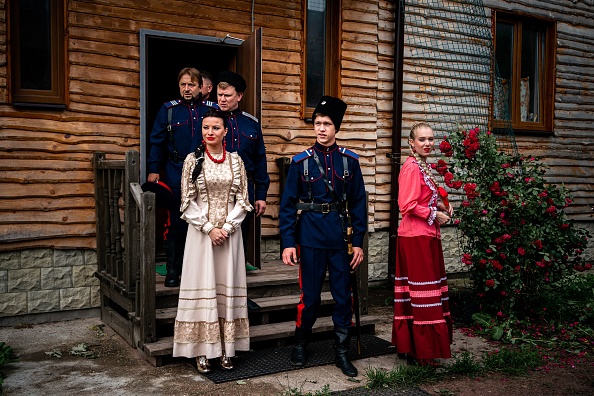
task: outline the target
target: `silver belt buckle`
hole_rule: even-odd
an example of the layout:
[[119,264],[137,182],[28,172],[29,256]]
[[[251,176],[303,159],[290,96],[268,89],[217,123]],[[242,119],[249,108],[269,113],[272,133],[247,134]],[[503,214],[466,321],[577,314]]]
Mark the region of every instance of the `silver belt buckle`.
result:
[[322,204],[322,213],[325,214],[329,213],[330,211],[330,204],[326,203],[322,203],[321,206]]

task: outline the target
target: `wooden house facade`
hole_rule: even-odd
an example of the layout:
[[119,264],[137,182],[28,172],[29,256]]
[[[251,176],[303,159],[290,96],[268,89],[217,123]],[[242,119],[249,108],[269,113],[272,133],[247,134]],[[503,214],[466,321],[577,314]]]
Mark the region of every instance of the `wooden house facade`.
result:
[[[342,97],[349,105],[337,142],[359,153],[369,199],[369,279],[382,281],[389,277],[388,265],[398,213],[394,208],[394,186],[401,157],[407,156],[409,126],[429,116],[419,94],[423,89],[406,28],[406,14],[465,1],[309,0],[284,1],[272,0],[46,0],[47,21],[42,35],[32,40],[25,29],[28,1],[0,1],[0,317],[82,310],[99,306],[99,284],[93,274],[97,268],[93,154],[102,151],[107,159],[123,160],[128,150],[139,150],[142,163],[146,155],[146,138],[159,105],[177,97],[176,76],[181,67],[192,66],[214,72],[228,68],[245,72],[251,91],[244,102],[261,121],[268,158],[268,169],[271,179],[267,210],[261,222],[262,258],[278,259],[278,215],[283,176],[282,161],[312,145],[311,98],[316,92],[315,75],[309,80],[310,61],[323,56],[323,91]],[[515,137],[520,152],[541,156],[551,167],[550,182],[563,183],[574,193],[575,201],[568,209],[573,218],[592,230],[594,193],[594,92],[594,8],[591,0],[565,1],[526,0],[484,1],[485,21],[492,31],[496,15],[503,15],[511,21],[543,21],[552,36],[546,48],[554,62],[548,66],[550,80],[543,94],[548,120],[535,130],[518,130]],[[321,52],[317,41],[308,41],[307,29],[315,23],[312,14],[307,24],[308,9],[327,11],[321,31],[327,39]],[[451,227],[444,232],[450,271],[457,271],[456,234]],[[48,39],[40,48],[21,45],[29,39],[34,43]],[[241,49],[256,35],[256,50]],[[29,79],[39,82],[40,86],[26,84]],[[141,162],[141,178],[147,175]]]

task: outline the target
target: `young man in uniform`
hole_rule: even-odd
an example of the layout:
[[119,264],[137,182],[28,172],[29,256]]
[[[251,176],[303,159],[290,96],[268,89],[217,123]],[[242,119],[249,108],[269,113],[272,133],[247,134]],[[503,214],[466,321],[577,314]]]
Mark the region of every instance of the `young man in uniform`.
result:
[[[279,225],[284,249],[282,255],[283,263],[292,266],[298,263],[301,294],[297,310],[295,337],[296,342],[291,355],[291,363],[300,367],[305,364],[305,350],[316,319],[316,312],[320,305],[322,285],[328,269],[331,292],[335,302],[333,310],[335,362],[346,376],[357,376],[358,372],[347,357],[352,321],[351,273],[363,260],[363,239],[367,228],[365,188],[357,154],[336,144],[336,134],[340,127],[347,105],[340,99],[323,95],[312,116],[317,141],[312,147],[292,158],[281,201]],[[347,242],[352,245],[352,256],[347,251]],[[346,231],[350,226],[352,231],[350,242]],[[297,210],[302,211],[297,220]]]
[[202,141],[201,118],[208,108],[217,105],[211,102],[203,102],[201,92],[202,78],[198,70],[191,68],[183,68],[178,75],[178,82],[181,99],[173,100],[164,104],[157,115],[150,137],[150,149],[148,159],[148,171],[147,182],[158,182],[162,176],[163,181],[172,191],[173,196],[168,225],[165,232],[166,265],[167,271],[165,282],[166,287],[179,287],[183,259],[183,255],[188,224],[180,218],[181,192],[180,188],[183,163],[187,155],[195,150]]
[[[250,202],[255,210],[248,213],[241,225],[245,251],[247,248],[248,236],[253,215],[260,216],[264,214],[266,207],[266,197],[270,182],[267,167],[266,151],[261,127],[257,118],[250,114],[240,109],[239,105],[247,86],[245,80],[239,75],[230,71],[222,71],[218,76],[217,94],[219,109],[224,112],[228,129],[225,141],[227,152],[238,152],[244,163],[248,178],[248,190]],[[248,309],[252,311],[260,308],[256,303],[248,298]],[[246,262],[246,270],[258,270]]]

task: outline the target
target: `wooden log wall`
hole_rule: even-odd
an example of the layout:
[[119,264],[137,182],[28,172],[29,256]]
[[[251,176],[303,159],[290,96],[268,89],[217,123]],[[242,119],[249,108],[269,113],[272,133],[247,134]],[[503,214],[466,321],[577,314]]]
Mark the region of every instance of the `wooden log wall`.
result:
[[[574,220],[588,222],[594,221],[594,150],[594,59],[591,52],[594,47],[594,3],[590,0],[577,0],[570,3],[562,0],[484,0],[487,23],[491,23],[491,11],[496,10],[531,17],[556,21],[557,29],[554,130],[553,136],[530,136],[516,132],[515,137],[520,155],[533,155],[541,158],[550,168],[546,176],[549,182],[566,185],[576,200],[565,210]],[[422,93],[435,88],[426,86],[424,75],[428,70],[417,70],[411,55],[415,49],[407,45],[405,49],[403,115],[403,156],[408,155],[408,144],[406,139],[412,123],[433,117],[427,110],[420,98]],[[411,13],[424,14],[423,7],[445,7],[451,6],[461,7],[461,1],[446,1],[412,0],[406,3],[415,3],[415,7],[406,11]],[[428,21],[436,29],[444,28],[434,21]],[[448,15],[447,18],[456,19],[457,15]],[[435,55],[438,61],[440,56],[439,50]],[[437,64],[429,67],[444,67]]]
[[[92,160],[93,152],[105,152],[107,159],[124,159],[125,151],[140,148],[140,79],[139,30],[143,28],[180,33],[222,37],[227,34],[243,39],[250,34],[252,23],[252,0],[242,0],[72,0],[67,0],[67,25],[68,103],[66,111],[19,110],[10,105],[7,62],[7,20],[5,0],[0,0],[0,184],[0,251],[40,247],[67,248],[95,248],[95,219]],[[340,144],[355,150],[360,154],[370,201],[370,230],[387,228],[389,221],[389,198],[390,166],[385,154],[390,151],[393,77],[393,2],[378,0],[342,0],[342,95],[349,107],[338,137]],[[263,28],[263,105],[262,122],[268,153],[268,167],[272,182],[268,199],[269,206],[262,223],[263,236],[277,235],[279,193],[277,157],[294,155],[314,142],[313,128],[300,119],[303,43],[303,1],[257,0],[254,4],[253,26]]]

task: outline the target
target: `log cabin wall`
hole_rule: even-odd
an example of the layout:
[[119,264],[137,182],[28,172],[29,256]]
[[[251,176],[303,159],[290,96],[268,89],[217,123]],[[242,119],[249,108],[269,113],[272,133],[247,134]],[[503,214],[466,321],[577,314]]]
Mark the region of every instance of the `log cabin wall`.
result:
[[[97,283],[93,276],[96,263],[92,152],[105,152],[107,159],[123,159],[127,150],[140,148],[140,63],[139,30],[147,29],[208,36],[245,38],[252,32],[252,4],[254,27],[263,27],[262,78],[262,123],[268,154],[268,167],[272,182],[269,194],[267,212],[262,222],[262,232],[266,246],[277,246],[279,192],[277,158],[296,154],[314,143],[313,127],[301,119],[304,9],[302,1],[250,0],[189,1],[155,0],[140,2],[133,0],[65,0],[67,85],[67,107],[63,110],[25,109],[12,106],[10,95],[9,55],[7,47],[7,1],[0,0],[0,218],[0,316],[82,309],[98,306]],[[391,1],[369,0],[364,1],[342,0],[341,93],[349,107],[338,138],[339,143],[359,153],[369,196],[369,231],[377,231],[376,243],[370,243],[370,262],[375,262],[377,270],[370,269],[370,278],[385,279],[387,258],[386,231],[389,221],[389,192],[390,166],[384,154],[390,150],[393,76],[393,5]]]
[[[553,134],[537,136],[515,131],[515,137],[520,155],[531,155],[539,157],[550,167],[546,175],[548,182],[556,184],[564,184],[574,197],[574,202],[565,209],[571,219],[578,222],[578,226],[588,229],[594,235],[594,133],[594,60],[592,53],[594,46],[594,2],[590,0],[580,0],[569,3],[561,0],[544,1],[532,0],[520,0],[506,1],[484,0],[487,23],[491,24],[492,10],[552,21],[556,24],[556,56]],[[431,90],[421,82],[426,79],[419,75],[411,55],[412,49],[409,45],[410,40],[405,37],[402,138],[402,162],[409,154],[407,136],[413,123],[433,117],[422,102],[422,93]],[[456,233],[454,227],[445,227],[442,233],[447,272],[459,271],[463,267],[460,263]],[[437,2],[444,7],[450,2],[414,1],[416,7],[426,7]],[[584,259],[592,261],[594,257],[591,243]],[[425,14],[421,9],[411,9],[409,2],[405,12]],[[434,24],[433,29],[445,28],[434,21],[426,21]],[[436,61],[440,55],[435,54]],[[435,68],[441,67],[436,63]]]
[[[0,312],[6,315],[93,307],[98,305],[91,270],[95,264],[95,218],[93,188],[92,152],[105,152],[108,159],[124,159],[125,151],[140,148],[139,30],[146,29],[220,37],[246,38],[253,27],[263,27],[262,80],[262,122],[272,182],[262,228],[266,249],[276,255],[279,194],[277,158],[296,154],[314,142],[312,127],[300,118],[302,96],[303,24],[304,11],[302,1],[256,0],[146,0],[66,0],[66,21],[68,105],[65,110],[24,110],[11,106],[9,91],[6,0],[0,0],[0,203]],[[339,143],[359,153],[369,196],[370,279],[386,279],[391,167],[386,154],[391,151],[394,77],[394,0],[342,0],[341,95],[349,105],[338,139]],[[593,179],[594,79],[592,52],[594,41],[594,9],[591,1],[533,0],[500,1],[484,0],[487,7],[557,20],[557,58],[554,135],[545,137],[516,136],[520,152],[541,156],[551,167],[550,182],[567,184],[577,199],[568,209],[574,218],[592,228]],[[403,136],[414,120],[424,117],[416,105],[414,88],[404,85]],[[64,302],[43,303],[56,298]],[[36,301],[26,300],[35,294]],[[406,152],[407,142],[401,139]]]

